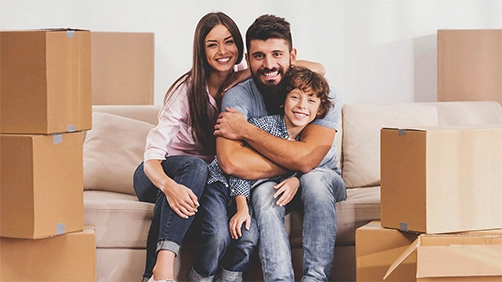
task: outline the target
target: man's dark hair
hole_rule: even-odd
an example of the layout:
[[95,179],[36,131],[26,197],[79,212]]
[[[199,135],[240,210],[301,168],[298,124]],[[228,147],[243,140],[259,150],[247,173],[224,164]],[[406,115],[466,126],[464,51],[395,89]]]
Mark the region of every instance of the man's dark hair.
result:
[[275,16],[266,14],[259,17],[254,21],[248,29],[246,33],[246,46],[249,53],[250,43],[253,40],[265,40],[273,38],[278,39],[284,39],[288,43],[290,53],[293,47],[291,31],[290,30],[290,23],[285,20],[285,18]]

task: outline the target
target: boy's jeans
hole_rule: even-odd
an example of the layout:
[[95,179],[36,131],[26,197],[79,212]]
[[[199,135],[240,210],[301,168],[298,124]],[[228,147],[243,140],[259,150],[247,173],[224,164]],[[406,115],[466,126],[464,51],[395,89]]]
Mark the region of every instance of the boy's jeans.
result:
[[[157,251],[162,250],[169,250],[173,252],[177,255],[182,241],[187,231],[194,220],[194,215],[186,219],[179,216],[171,209],[164,193],[152,184],[143,171],[143,163],[141,163],[136,170],[134,174],[134,188],[139,201],[155,203],[154,212],[147,239],[147,254],[145,271],[143,276],[146,280],[150,278],[157,259]],[[205,161],[197,157],[191,156],[169,156],[162,164],[164,172],[178,184],[182,184],[192,190],[199,200],[200,205],[200,198],[207,180],[208,169]]]
[[[339,173],[333,169],[317,168],[300,177],[300,188],[292,202],[287,205],[288,209],[303,209],[303,255],[304,275],[301,281],[331,281],[334,258],[334,251],[337,223],[335,203],[346,199],[346,187]],[[284,225],[284,217],[286,213],[286,207],[278,207],[273,195],[276,191],[273,187],[276,183],[268,182],[253,189],[252,198],[255,216],[260,234],[259,255],[262,265],[264,276],[264,281],[295,281],[291,258],[290,243]]]
[[[230,195],[229,189],[222,182],[216,182],[207,186],[201,198],[200,206],[198,216],[201,221],[201,237],[200,244],[197,250],[197,256],[189,277],[190,281],[211,281],[212,277],[217,276],[214,278],[217,282],[221,273],[216,273],[220,265],[226,277],[225,281],[241,281],[243,272],[247,269],[253,252],[258,240],[258,230],[255,221],[252,216],[252,208],[249,207],[251,215],[251,225],[250,230],[246,230],[243,223],[242,230],[242,237],[236,240],[231,239],[229,228],[229,219],[235,215],[236,209],[235,201]],[[233,279],[229,279],[231,273],[235,274]]]

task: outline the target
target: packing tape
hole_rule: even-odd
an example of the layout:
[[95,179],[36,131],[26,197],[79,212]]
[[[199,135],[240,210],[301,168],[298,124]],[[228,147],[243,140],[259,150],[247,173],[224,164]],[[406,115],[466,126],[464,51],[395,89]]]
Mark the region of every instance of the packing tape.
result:
[[404,222],[400,222],[399,226],[399,230],[402,231],[403,231],[407,232],[408,230],[408,224]]
[[406,129],[398,129],[398,136],[402,136],[406,135]]
[[65,225],[64,223],[60,223],[56,225],[56,235],[60,235],[65,233]]
[[53,138],[53,143],[56,144],[62,143],[62,138],[63,138],[62,134],[55,134]]
[[74,36],[74,30],[67,30],[66,33],[66,37],[69,38],[73,38]]
[[75,125],[67,125],[67,132],[75,132]]

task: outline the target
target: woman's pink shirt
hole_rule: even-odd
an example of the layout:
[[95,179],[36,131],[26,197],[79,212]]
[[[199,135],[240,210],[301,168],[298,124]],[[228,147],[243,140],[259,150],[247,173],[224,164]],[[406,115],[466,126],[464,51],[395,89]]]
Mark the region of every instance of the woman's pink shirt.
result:
[[[200,157],[209,163],[214,159],[215,150],[206,150],[197,144],[192,134],[192,129],[190,123],[188,99],[188,86],[185,80],[172,94],[168,99],[159,112],[158,119],[158,125],[152,129],[147,136],[144,157],[145,161],[154,159],[157,160],[165,160],[167,156],[184,155],[188,155]],[[208,114],[212,123],[215,124],[219,112],[217,104],[215,100],[206,89],[209,101],[208,108]]]

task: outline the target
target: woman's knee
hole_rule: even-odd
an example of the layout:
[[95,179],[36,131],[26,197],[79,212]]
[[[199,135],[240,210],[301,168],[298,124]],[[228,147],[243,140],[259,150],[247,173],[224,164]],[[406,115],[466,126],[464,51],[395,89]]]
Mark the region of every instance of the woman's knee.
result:
[[146,175],[144,171],[143,161],[136,169],[133,175],[133,187],[137,196],[140,201],[145,202],[155,203],[158,190]]
[[208,174],[208,170],[207,163],[199,157],[191,156],[171,156],[161,163],[166,174],[178,183],[184,185],[192,190],[196,195],[200,196],[205,186],[207,180]]

